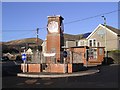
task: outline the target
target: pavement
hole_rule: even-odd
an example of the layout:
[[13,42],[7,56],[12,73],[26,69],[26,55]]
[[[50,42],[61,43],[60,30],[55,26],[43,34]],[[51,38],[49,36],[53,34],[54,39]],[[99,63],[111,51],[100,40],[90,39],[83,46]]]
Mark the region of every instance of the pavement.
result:
[[29,72],[23,73],[17,73],[17,76],[21,77],[25,77],[38,78],[54,78],[67,77],[71,77],[82,76],[94,74],[100,72],[100,70],[96,69],[91,69],[93,70],[88,70],[76,72],[70,73],[51,73],[47,72],[33,73],[27,73]]
[[[120,65],[110,64],[112,65],[103,65],[99,67],[91,67],[84,71],[77,72],[73,72],[76,73],[74,74],[79,73],[79,75],[77,76],[72,75],[72,76],[60,78],[32,78],[32,77],[30,78],[17,76],[18,73],[22,73],[21,72],[17,72],[17,69],[16,71],[16,75],[12,76],[9,74],[6,76],[3,75],[2,80],[2,85],[3,89],[6,88],[11,88],[15,89],[15,90],[20,88],[23,89],[29,89],[33,88],[31,89],[48,88],[86,88],[84,89],[89,88],[108,88],[108,89],[113,88],[115,88],[113,89],[118,88],[119,84],[119,82],[118,84],[119,78],[118,71],[120,71],[120,69],[118,68]],[[88,72],[91,71],[89,72],[96,70],[97,70],[100,69],[100,72],[97,73],[97,72],[93,74],[92,74]],[[84,73],[86,72],[90,74],[87,75]],[[43,74],[49,75],[49,73],[45,73]],[[80,74],[81,73],[85,75],[78,76],[80,75]],[[12,69],[14,69],[13,67]],[[37,74],[36,72],[35,74]],[[53,74],[52,72],[51,74]]]

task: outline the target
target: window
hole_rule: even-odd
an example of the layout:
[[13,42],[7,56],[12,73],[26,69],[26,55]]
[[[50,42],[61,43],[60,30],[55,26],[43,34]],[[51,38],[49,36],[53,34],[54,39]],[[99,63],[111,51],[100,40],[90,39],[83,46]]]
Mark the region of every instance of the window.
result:
[[97,46],[97,42],[96,39],[90,39],[89,42],[89,46],[92,47],[96,47]]
[[97,49],[91,49],[93,48],[89,49],[88,53],[89,51],[89,59],[97,59]]
[[93,43],[94,48],[96,45],[96,40],[94,38]]
[[93,58],[96,59],[97,59],[97,49],[93,49]]
[[82,45],[82,40],[80,43],[81,47]]
[[97,46],[100,47],[100,43],[98,42],[97,41]]
[[89,49],[88,53],[89,53],[88,57],[89,55],[89,59],[93,59],[93,50],[91,49]]
[[82,43],[84,47],[84,40]]
[[101,47],[99,50],[99,55],[103,55],[103,49]]
[[92,47],[92,40],[89,40],[89,46]]
[[84,46],[84,41],[81,41],[81,46]]

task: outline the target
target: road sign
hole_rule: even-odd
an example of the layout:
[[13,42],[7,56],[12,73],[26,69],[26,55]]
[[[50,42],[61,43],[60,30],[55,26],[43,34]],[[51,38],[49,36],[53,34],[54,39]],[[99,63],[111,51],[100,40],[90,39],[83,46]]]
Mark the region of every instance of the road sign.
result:
[[24,52],[22,55],[22,59],[24,63],[23,70],[23,72],[27,72],[25,70],[26,65],[25,67],[26,58],[26,54]]
[[63,51],[63,57],[65,57],[66,59],[67,55],[67,51]]
[[22,60],[25,61],[26,59],[26,54],[24,52],[22,55]]

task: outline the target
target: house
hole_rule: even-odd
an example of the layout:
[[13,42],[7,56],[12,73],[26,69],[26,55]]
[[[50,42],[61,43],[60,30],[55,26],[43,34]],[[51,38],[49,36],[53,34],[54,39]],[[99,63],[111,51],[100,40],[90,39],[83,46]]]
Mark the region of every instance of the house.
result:
[[78,40],[78,46],[88,46],[87,39],[85,38]]
[[97,47],[106,47],[105,50],[107,51],[116,50],[120,50],[120,30],[110,26],[106,25],[106,26],[102,24],[99,24],[92,33],[88,34],[88,36],[84,38],[79,40],[78,42],[78,46],[82,46]]
[[120,30],[110,26],[106,25],[106,26],[102,24],[99,24],[91,34],[86,38],[88,42],[88,46],[93,47],[105,47],[106,52],[107,51],[116,50],[120,50]]
[[32,55],[33,53],[31,48],[29,48],[26,52],[26,54],[30,55],[28,54]]
[[88,33],[84,33],[81,39],[77,41],[79,42],[76,43],[78,43],[77,46],[88,46],[88,42],[86,38],[92,33],[90,32]]
[[77,43],[77,41],[73,40],[68,40],[66,41],[65,42],[65,47],[69,48],[70,47],[75,47]]
[[42,48],[42,52],[45,53],[47,51],[46,46],[46,38],[45,41],[43,41],[42,45],[41,43]]

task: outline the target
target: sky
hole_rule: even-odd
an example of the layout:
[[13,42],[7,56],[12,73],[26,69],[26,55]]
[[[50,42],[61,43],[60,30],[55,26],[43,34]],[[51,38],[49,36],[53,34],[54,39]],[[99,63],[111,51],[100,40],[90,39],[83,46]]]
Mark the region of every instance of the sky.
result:
[[[107,21],[107,25],[114,26],[112,27],[118,28],[118,12],[116,10],[118,10],[118,2],[2,2],[2,41],[5,42],[13,40],[15,40],[27,38],[32,38],[36,37],[36,29],[39,28],[39,38],[42,38],[40,39],[45,40],[47,34],[47,30],[46,28],[47,24],[47,20],[48,20],[47,16],[60,15],[64,18],[64,22],[63,20],[64,26],[64,33],[73,34],[81,34],[89,32],[92,32],[99,24],[103,24],[104,22],[103,18],[100,16],[104,15],[105,16]],[[116,12],[111,13],[108,12],[113,12],[111,11],[116,11]],[[109,14],[104,14],[106,13],[110,13]],[[88,17],[93,17],[91,18]]]

